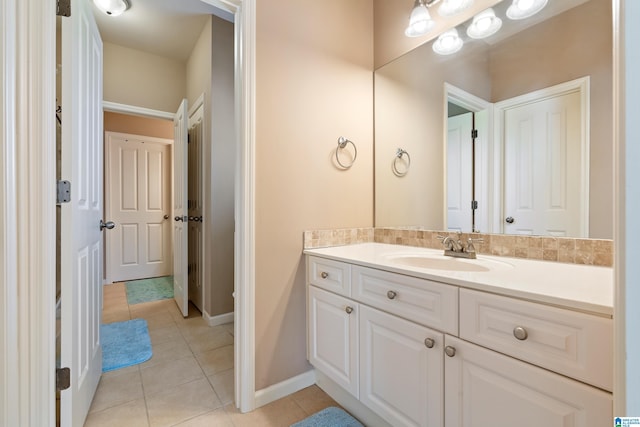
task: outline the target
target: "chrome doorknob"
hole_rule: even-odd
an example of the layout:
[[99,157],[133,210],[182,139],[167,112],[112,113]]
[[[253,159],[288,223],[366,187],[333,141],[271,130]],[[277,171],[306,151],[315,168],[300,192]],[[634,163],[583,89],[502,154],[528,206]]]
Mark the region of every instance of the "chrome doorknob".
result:
[[114,228],[115,228],[115,224],[113,221],[103,222],[103,220],[100,220],[100,229],[101,231],[106,228],[106,229],[110,230]]
[[515,221],[513,217],[510,216],[506,218],[505,221],[510,224],[514,223],[514,221]]
[[181,216],[177,216],[173,219],[176,221],[181,221],[183,220]]

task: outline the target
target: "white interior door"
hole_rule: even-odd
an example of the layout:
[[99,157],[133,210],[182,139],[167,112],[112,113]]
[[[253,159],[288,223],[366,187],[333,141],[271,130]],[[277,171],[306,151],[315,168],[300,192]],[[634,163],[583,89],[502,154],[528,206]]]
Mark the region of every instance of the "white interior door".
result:
[[472,211],[471,207],[473,178],[473,164],[471,131],[472,131],[472,112],[448,118],[447,155],[447,202],[448,206],[447,223],[447,229],[451,231],[472,232]]
[[71,388],[61,392],[61,426],[79,426],[83,425],[100,378],[102,367],[102,352],[99,333],[101,319],[103,263],[101,222],[103,197],[102,70],[102,42],[91,11],[91,4],[84,0],[71,0],[72,16],[62,19],[62,179],[71,181],[71,202],[62,204],[61,221],[61,366],[71,368]]
[[171,229],[170,225],[171,203],[171,167],[170,158],[171,140],[107,132],[105,136],[108,155],[106,176],[108,185],[107,206],[108,218],[117,224],[116,228],[106,236],[108,259],[108,279],[114,282],[170,275],[173,267],[171,257]]
[[187,204],[188,188],[187,168],[188,154],[187,150],[188,136],[188,109],[187,100],[184,99],[174,117],[173,172],[173,248],[174,298],[184,317],[188,316],[188,241],[187,237],[188,223],[188,208]]
[[583,237],[582,210],[584,194],[581,185],[583,173],[582,168],[582,156],[581,95],[579,91],[548,98],[507,109],[504,114],[505,173],[504,178],[504,232],[511,234],[520,234]]

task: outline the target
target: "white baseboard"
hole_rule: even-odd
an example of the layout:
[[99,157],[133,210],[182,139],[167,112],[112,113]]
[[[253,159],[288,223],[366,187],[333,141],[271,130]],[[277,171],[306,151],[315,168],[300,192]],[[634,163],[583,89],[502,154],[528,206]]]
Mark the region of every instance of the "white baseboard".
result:
[[260,407],[296,392],[300,390],[315,384],[316,380],[315,371],[312,369],[304,373],[288,379],[255,392],[255,406],[256,408]]
[[219,315],[211,316],[204,310],[203,315],[209,326],[216,326],[228,323],[234,322],[234,312],[226,313]]

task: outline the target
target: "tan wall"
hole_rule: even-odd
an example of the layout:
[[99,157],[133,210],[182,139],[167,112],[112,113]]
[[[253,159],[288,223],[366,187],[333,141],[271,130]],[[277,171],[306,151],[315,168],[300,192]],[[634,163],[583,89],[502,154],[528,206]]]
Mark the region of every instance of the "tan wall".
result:
[[[373,11],[371,0],[331,0],[321,1],[272,0],[257,3],[256,143],[256,388],[260,389],[299,374],[309,369],[306,359],[306,338],[305,269],[302,253],[302,237],[304,229],[369,226],[373,224],[373,192],[372,179],[373,157],[372,89],[373,51]],[[358,145],[358,159],[351,169],[342,171],[333,166],[333,152],[340,134],[351,139]]]
[[186,85],[185,64],[181,62],[144,52],[109,43],[104,43],[104,100],[119,103],[169,112],[176,111],[186,92]]
[[[186,75],[186,95],[190,109],[203,92],[211,94],[211,20],[210,18],[205,25],[186,63],[185,69]],[[209,106],[206,101],[206,111],[209,111]]]
[[173,140],[174,136],[173,131],[173,122],[169,120],[165,120],[129,115],[112,112],[104,112],[104,132],[108,131],[161,138]]
[[590,144],[590,238],[613,238],[613,182],[612,51],[612,21],[610,0],[592,0],[584,4],[559,15],[513,37],[507,42],[498,44],[491,50],[492,98],[494,102],[585,76],[591,76]]
[[431,40],[446,29],[461,24],[479,12],[499,2],[501,0],[476,0],[470,8],[457,16],[444,19],[438,15],[437,6],[430,9],[430,14],[436,23],[433,29],[423,37],[410,38],[405,36],[404,32],[408,24],[410,14],[414,5],[414,0],[373,0],[374,7],[375,63],[376,69],[421,45]]
[[213,16],[211,32],[212,57],[210,78],[211,82],[211,158],[210,178],[211,188],[210,194],[211,234],[207,240],[209,245],[211,280],[212,290],[208,295],[208,307],[210,315],[218,315],[234,311],[234,301],[232,295],[234,288],[234,202],[235,156],[236,146],[234,114],[234,24]]

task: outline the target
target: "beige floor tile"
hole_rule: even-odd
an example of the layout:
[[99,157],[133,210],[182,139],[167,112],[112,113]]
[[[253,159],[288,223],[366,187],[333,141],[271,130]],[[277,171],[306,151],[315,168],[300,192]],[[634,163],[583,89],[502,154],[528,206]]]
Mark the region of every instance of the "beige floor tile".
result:
[[172,323],[163,327],[157,327],[149,328],[149,333],[153,347],[158,344],[175,340],[181,341],[185,342],[176,324]]
[[133,365],[128,367],[122,368],[104,373],[102,374],[102,378],[107,378],[119,376],[124,375],[132,375],[136,374],[139,375],[140,369],[140,365]]
[[201,379],[170,388],[152,396],[147,396],[147,404],[150,424],[152,427],[161,426],[172,426],[178,423],[221,407],[221,403],[206,379]]
[[149,426],[146,407],[144,399],[141,399],[130,402],[98,412],[90,413],[84,425],[86,427],[112,427],[116,426],[139,427],[145,427]]
[[223,405],[226,405],[234,402],[234,370],[230,369],[208,377],[210,382]]
[[253,427],[257,426],[266,427],[289,427],[291,424],[306,418],[306,414],[290,397],[285,397],[253,411],[245,414],[239,413],[233,404],[225,406],[225,409],[230,416],[235,427]]
[[146,320],[150,332],[151,331],[157,329],[161,329],[172,326],[176,325],[175,321],[168,312],[164,311],[141,315],[132,313],[132,318],[142,318]]
[[223,328],[224,328],[233,336],[235,332],[234,331],[234,323],[232,322],[233,323],[229,323],[221,325],[219,325]]
[[128,309],[112,309],[103,311],[102,320],[102,324],[107,324],[117,322],[126,321],[131,319],[130,314]]
[[341,407],[332,398],[316,385],[313,385],[297,392],[289,396],[309,415],[311,415],[321,410],[331,406]]
[[102,377],[99,384],[89,412],[96,412],[128,402],[144,398],[142,386],[142,381],[138,369],[127,374],[113,375],[106,375]]
[[138,317],[142,317],[149,316],[154,314],[163,313],[168,313],[171,306],[175,306],[175,302],[171,299],[167,299],[163,300],[160,300],[136,304],[130,305],[129,306],[132,316]]
[[172,340],[155,344],[152,339],[152,358],[141,365],[143,369],[162,363],[182,359],[193,355],[186,342],[181,336],[180,336]]
[[176,324],[185,338],[191,337],[208,332],[212,329],[205,321],[203,318],[181,319],[176,320]]
[[193,355],[185,358],[177,360],[163,362],[147,367],[141,368],[141,373],[145,395],[148,397],[156,393],[199,379],[204,379],[205,377],[201,368]]
[[204,352],[195,354],[196,357],[205,374],[209,376],[234,368],[234,348],[232,344],[227,346]]
[[230,417],[224,410],[225,409],[220,408],[210,412],[191,419],[182,423],[176,425],[176,427],[234,427]]
[[202,353],[211,350],[230,345],[233,345],[234,341],[234,337],[228,333],[228,331],[223,328],[217,327],[212,328],[208,327],[209,329],[201,333],[192,335],[190,334],[185,335],[185,338],[189,346],[194,353]]

